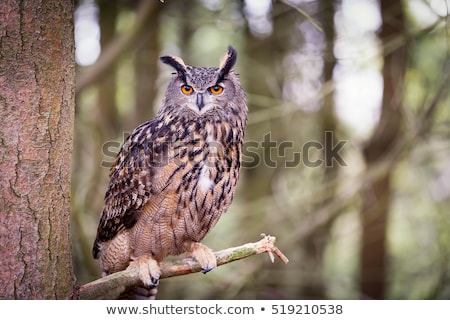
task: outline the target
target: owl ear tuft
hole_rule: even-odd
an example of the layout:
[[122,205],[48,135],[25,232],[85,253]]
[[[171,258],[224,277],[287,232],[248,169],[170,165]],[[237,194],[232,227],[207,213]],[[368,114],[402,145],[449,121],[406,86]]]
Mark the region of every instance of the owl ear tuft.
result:
[[184,62],[181,58],[174,56],[163,56],[159,58],[162,62],[171,66],[177,71],[178,75],[182,80],[182,81],[186,83],[186,78],[187,68]]
[[237,52],[232,46],[228,46],[228,50],[227,52],[222,58],[220,62],[219,69],[219,73],[218,82],[222,81],[224,78],[231,70],[235,64],[237,59]]

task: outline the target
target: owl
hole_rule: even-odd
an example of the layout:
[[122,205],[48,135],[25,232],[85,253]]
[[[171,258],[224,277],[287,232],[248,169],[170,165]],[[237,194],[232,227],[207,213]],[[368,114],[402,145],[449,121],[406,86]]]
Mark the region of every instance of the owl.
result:
[[198,262],[204,273],[216,267],[216,260],[211,250],[200,242],[231,204],[240,173],[242,148],[247,117],[246,95],[233,68],[237,58],[237,51],[230,46],[217,67],[194,67],[185,64],[180,57],[164,56],[160,58],[162,62],[174,68],[174,76],[169,83],[162,105],[154,119],[145,122],[132,131],[122,146],[110,171],[110,179],[104,199],[104,204],[93,248],[93,257],[99,259],[104,276],[131,267],[137,268],[143,286],[130,291],[126,298],[155,298],[160,274],[159,264],[166,256],[186,253]]

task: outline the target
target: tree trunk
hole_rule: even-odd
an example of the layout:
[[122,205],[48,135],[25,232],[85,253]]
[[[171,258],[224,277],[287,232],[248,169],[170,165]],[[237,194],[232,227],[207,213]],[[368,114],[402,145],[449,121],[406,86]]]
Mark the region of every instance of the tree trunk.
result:
[[[406,68],[406,47],[402,46],[391,51],[385,45],[394,38],[404,34],[405,30],[402,3],[382,0],[381,5],[381,10],[383,22],[380,38],[385,46],[383,74],[384,84],[381,118],[372,138],[364,149],[364,155],[368,171],[376,165],[384,161],[390,161],[389,157],[394,150],[401,132],[401,125],[403,121],[402,108],[403,87]],[[374,299],[383,299],[385,294],[386,270],[386,234],[390,202],[391,186],[390,182],[393,164],[388,162],[388,169],[368,183],[362,195],[363,199],[362,219],[363,229],[362,235],[361,270],[360,286],[363,297]]]
[[[111,139],[117,135],[117,129],[119,126],[119,120],[116,99],[116,95],[117,87],[116,82],[117,64],[112,64],[108,69],[103,76],[99,79],[98,86],[97,102],[98,106],[99,114],[97,118],[101,127],[101,143],[103,143],[105,139],[103,138]],[[116,23],[118,12],[118,4],[116,0],[111,1],[99,1],[99,18],[101,33],[100,39],[101,49],[104,50],[116,36]]]
[[0,4],[1,25],[0,30],[0,116],[2,123],[0,131],[0,299],[63,299],[70,295],[74,282],[70,241],[70,188],[74,101],[74,70],[73,3],[69,0],[30,1],[16,0],[2,0]]
[[134,68],[136,83],[135,96],[136,94],[135,103],[134,126],[141,124],[144,120],[152,118],[155,114],[154,103],[156,103],[156,107],[159,108],[160,101],[156,100],[155,97],[158,91],[157,89],[156,82],[158,74],[158,67],[159,61],[158,57],[159,53],[159,41],[158,37],[159,33],[159,22],[158,17],[161,11],[162,7],[158,6],[147,21],[146,30],[152,30],[152,32],[143,33],[137,47],[135,60],[134,63]]
[[[306,266],[308,274],[312,281],[304,285],[302,289],[302,296],[308,299],[324,299],[326,296],[326,283],[324,277],[324,254],[328,241],[333,219],[323,226],[316,228],[313,234],[305,239],[303,245],[311,263]],[[336,63],[336,59],[333,52],[335,37],[334,18],[336,5],[334,0],[324,0],[319,3],[319,11],[317,17],[323,28],[325,38],[323,58],[324,62],[323,83],[328,86],[333,80],[333,73]],[[323,101],[323,105],[320,111],[320,120],[323,131],[320,137],[322,146],[326,146],[325,135],[326,132],[332,132],[336,137],[337,125],[334,109],[334,100],[333,91],[324,96]],[[337,186],[334,182],[338,174],[339,166],[331,159],[327,159],[327,154],[325,151],[323,155],[324,167],[323,180],[327,187],[327,195],[319,205],[323,207],[329,206],[335,196],[335,190]]]

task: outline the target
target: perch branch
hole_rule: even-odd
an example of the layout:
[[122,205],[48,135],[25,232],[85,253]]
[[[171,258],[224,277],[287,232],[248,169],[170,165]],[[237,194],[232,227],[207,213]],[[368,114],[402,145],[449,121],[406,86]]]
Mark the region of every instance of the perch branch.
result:
[[[115,299],[127,288],[142,284],[139,277],[137,269],[130,268],[123,271],[118,272],[99,279],[76,288],[72,296],[73,299]],[[253,255],[260,254],[265,252],[269,254],[271,261],[274,262],[274,254],[285,264],[289,262],[286,256],[274,245],[276,238],[272,236],[262,234],[263,238],[259,241],[254,243],[248,243],[237,247],[225,249],[214,253],[216,257],[218,266],[249,257]],[[164,262],[160,263],[161,273],[161,279],[193,273],[200,272],[202,267],[194,260],[190,258],[170,262]]]

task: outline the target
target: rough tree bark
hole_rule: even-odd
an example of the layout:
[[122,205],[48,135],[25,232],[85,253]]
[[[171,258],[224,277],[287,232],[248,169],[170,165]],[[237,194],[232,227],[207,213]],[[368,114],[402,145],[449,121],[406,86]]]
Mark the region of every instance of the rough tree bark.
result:
[[62,299],[68,297],[73,289],[74,281],[69,232],[71,158],[73,131],[74,93],[74,70],[73,3],[69,0],[28,1],[18,0],[2,0],[0,4],[0,104],[0,182],[0,299]]
[[391,188],[391,176],[394,163],[390,160],[390,156],[397,146],[401,133],[401,126],[403,121],[402,104],[404,77],[406,70],[406,47],[402,46],[392,50],[387,44],[397,37],[404,35],[405,29],[402,2],[398,1],[381,0],[381,11],[383,23],[380,37],[384,46],[384,56],[383,77],[384,83],[381,118],[378,125],[371,139],[364,149],[364,156],[368,170],[383,162],[387,163],[389,168],[369,182],[363,192],[363,207],[361,216],[363,224],[361,254],[361,267],[360,286],[363,297],[374,299],[383,299],[385,294],[386,270],[386,234],[389,212]]

